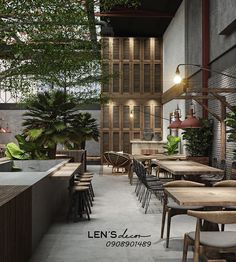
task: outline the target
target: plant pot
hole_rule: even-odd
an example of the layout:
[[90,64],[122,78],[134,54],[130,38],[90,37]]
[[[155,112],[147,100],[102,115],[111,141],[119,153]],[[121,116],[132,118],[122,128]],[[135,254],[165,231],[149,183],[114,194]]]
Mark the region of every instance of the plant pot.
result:
[[209,165],[209,157],[205,157],[201,156],[203,157],[199,156],[187,156],[187,160],[189,160],[200,163],[205,165]]

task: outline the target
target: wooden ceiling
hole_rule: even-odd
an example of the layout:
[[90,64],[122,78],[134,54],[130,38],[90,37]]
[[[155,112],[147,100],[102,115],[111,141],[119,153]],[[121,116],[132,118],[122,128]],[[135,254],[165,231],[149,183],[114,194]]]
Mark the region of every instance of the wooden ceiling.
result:
[[108,22],[113,29],[114,35],[112,36],[127,37],[161,37],[165,31],[175,14],[182,1],[183,0],[141,0],[141,5],[135,9],[131,9],[119,7],[114,8],[108,12],[102,12],[95,14],[101,17],[101,19]]

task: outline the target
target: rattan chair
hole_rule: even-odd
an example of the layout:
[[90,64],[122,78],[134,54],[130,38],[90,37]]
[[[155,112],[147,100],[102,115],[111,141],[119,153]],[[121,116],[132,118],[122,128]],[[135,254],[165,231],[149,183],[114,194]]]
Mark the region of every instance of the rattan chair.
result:
[[[236,231],[226,231],[222,232],[216,231],[210,231],[200,232],[202,224],[202,220],[208,221],[212,223],[223,224],[236,224],[236,211],[194,211],[190,210],[186,213],[189,215],[197,218],[196,228],[195,232],[190,232],[185,234],[184,238],[183,257],[182,262],[186,262],[187,258],[188,246],[190,245],[194,246],[194,262],[200,262],[200,256],[204,255],[208,250],[208,256],[215,253],[227,252],[231,252],[236,253]],[[222,259],[221,260],[217,258],[213,260],[207,260],[210,261],[227,261]]]
[[[176,203],[172,201],[168,203],[168,198],[166,194],[164,192],[163,211],[162,217],[161,234],[161,238],[163,238],[165,225],[166,217],[166,213],[168,214],[167,223],[167,231],[166,244],[166,248],[170,247],[169,246],[170,229],[171,223],[171,218],[174,216],[178,215],[187,214],[188,209],[194,209],[198,210],[204,208],[200,206],[181,206]],[[201,187],[205,186],[204,184],[196,182],[184,180],[179,180],[177,181],[172,181],[165,184],[164,185],[165,188],[170,187]]]
[[103,156],[107,163],[112,166],[112,173],[116,172],[121,168],[123,174],[124,171],[128,171],[129,174],[131,166],[132,161],[128,154],[124,154],[111,151],[108,152],[104,152]]

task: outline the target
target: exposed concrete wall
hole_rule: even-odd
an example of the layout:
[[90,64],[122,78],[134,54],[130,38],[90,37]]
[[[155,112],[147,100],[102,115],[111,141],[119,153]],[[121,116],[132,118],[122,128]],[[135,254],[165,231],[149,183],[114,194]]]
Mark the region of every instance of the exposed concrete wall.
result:
[[[2,127],[6,127],[7,123],[8,123],[9,128],[11,129],[11,133],[0,133],[0,144],[6,144],[10,142],[16,142],[15,135],[18,134],[22,133],[23,129],[22,125],[23,119],[23,115],[25,111],[26,110],[0,110],[0,115],[4,120],[5,121],[0,121]],[[87,155],[91,155],[96,156],[100,155],[100,143],[92,140],[91,141],[87,141],[86,144]],[[91,113],[92,117],[96,119],[97,119],[97,123],[100,123],[100,110],[84,110],[84,112],[88,112]]]
[[218,0],[211,0],[210,3],[210,25],[211,31],[210,29],[211,48],[210,57],[211,61],[215,59],[231,48],[236,45],[236,31],[235,29],[225,35],[219,34],[236,19],[236,1],[234,0],[224,0],[226,1]]
[[[167,29],[163,37],[163,93],[174,85],[173,80],[175,72],[177,65],[181,63],[185,63],[185,1],[183,1]],[[173,100],[163,105],[163,117],[168,119],[171,112],[175,111],[177,104],[178,104],[180,108],[183,116],[185,113],[185,100]],[[166,140],[167,135],[170,134],[170,130],[168,129],[169,121],[163,119],[163,140]],[[184,70],[185,69],[181,70],[181,74],[184,78]]]

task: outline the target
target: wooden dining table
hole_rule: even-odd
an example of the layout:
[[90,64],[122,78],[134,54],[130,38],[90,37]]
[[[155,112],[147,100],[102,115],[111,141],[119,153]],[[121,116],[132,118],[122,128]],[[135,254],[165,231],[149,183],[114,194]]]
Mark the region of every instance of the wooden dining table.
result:
[[217,207],[236,206],[236,187],[167,187],[169,188],[165,188],[165,193],[170,197],[178,204],[184,206],[196,206]]
[[199,180],[200,176],[203,175],[222,175],[224,174],[224,170],[223,170],[209,166],[192,161],[163,161],[161,160],[157,162],[158,166],[159,169],[163,169],[171,174],[176,178],[180,178],[183,176],[188,176],[190,179],[195,180]]
[[[164,189],[165,193],[169,197],[173,199],[176,203],[182,206],[201,206],[205,207],[209,210],[217,210],[222,207],[232,206],[236,206],[236,187],[169,187]],[[218,231],[219,229],[218,224],[213,223],[206,221],[204,221],[202,229],[204,231]]]

